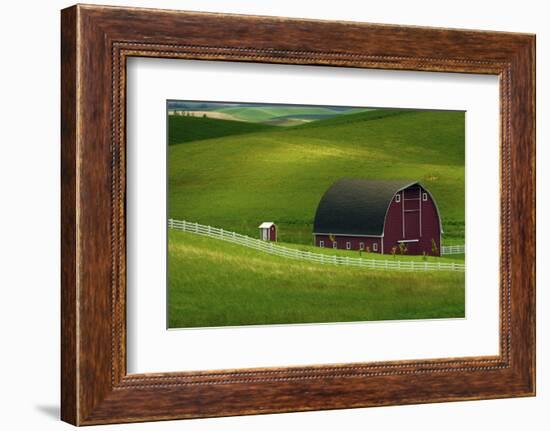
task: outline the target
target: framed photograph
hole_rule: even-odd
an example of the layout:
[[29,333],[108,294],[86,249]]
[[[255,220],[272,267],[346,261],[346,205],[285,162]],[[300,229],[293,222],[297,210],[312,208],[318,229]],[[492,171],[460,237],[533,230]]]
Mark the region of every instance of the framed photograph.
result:
[[96,6],[79,4],[62,11],[62,287],[62,420],[83,425],[528,396],[535,395],[535,35]]

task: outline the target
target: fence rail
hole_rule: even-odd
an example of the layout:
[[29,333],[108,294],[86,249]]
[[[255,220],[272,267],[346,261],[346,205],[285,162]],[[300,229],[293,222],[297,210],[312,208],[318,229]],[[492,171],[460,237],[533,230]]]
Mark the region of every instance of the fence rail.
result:
[[180,220],[168,219],[168,228],[183,231],[214,238],[233,243],[238,244],[270,254],[298,260],[303,260],[323,264],[341,265],[368,268],[372,269],[418,271],[454,271],[465,272],[465,264],[449,262],[432,262],[416,261],[388,260],[357,258],[345,256],[328,255],[295,249],[282,246],[272,242],[265,241],[222,229],[195,223]]
[[442,246],[441,249],[441,255],[463,254],[465,253],[465,246],[463,245],[454,245],[450,246]]

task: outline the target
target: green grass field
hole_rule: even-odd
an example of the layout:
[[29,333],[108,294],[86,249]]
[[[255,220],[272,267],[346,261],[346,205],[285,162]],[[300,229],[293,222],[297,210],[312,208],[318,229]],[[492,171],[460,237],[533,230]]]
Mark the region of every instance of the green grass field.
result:
[[375,271],[360,268],[342,267],[297,261],[266,254],[237,245],[185,232],[169,231],[169,298],[168,305],[169,327],[199,327],[299,323],[333,322],[464,317],[464,272],[429,272],[423,273]]
[[[444,232],[443,244],[464,244],[464,180],[464,112],[389,110],[388,109],[344,114],[291,127],[282,127],[204,118],[178,117],[169,123],[169,176],[168,181],[169,217],[206,224],[257,237],[259,223],[272,220],[279,226],[279,240],[290,243],[312,244],[312,222],[318,202],[325,191],[335,180],[344,177],[420,180],[433,194],[441,212]],[[253,131],[250,126],[262,128]]]

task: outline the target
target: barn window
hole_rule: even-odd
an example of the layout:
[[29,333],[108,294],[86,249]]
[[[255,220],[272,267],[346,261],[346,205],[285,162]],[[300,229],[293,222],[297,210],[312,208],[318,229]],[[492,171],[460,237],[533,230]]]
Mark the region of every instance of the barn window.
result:
[[349,250],[351,249],[351,242],[347,241],[349,242],[346,242],[346,249]]
[[365,249],[365,245],[364,242],[360,242],[360,250],[364,250]]
[[378,245],[377,243],[373,243],[373,251],[376,252],[378,251]]
[[401,196],[400,194],[396,194],[395,199],[395,200],[398,204],[401,200]]
[[423,201],[427,201],[427,193],[423,193],[422,195],[422,199]]
[[324,248],[324,242],[322,239],[319,243],[319,247]]
[[332,246],[333,244],[333,249],[337,249],[337,242],[335,241],[333,241],[333,242]]

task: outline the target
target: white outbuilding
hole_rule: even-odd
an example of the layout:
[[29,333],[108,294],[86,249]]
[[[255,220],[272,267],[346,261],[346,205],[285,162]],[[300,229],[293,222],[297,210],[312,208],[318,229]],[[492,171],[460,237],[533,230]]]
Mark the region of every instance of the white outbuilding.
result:
[[277,241],[277,230],[276,225],[272,222],[264,222],[259,225],[260,233],[260,239],[264,240],[265,241]]

